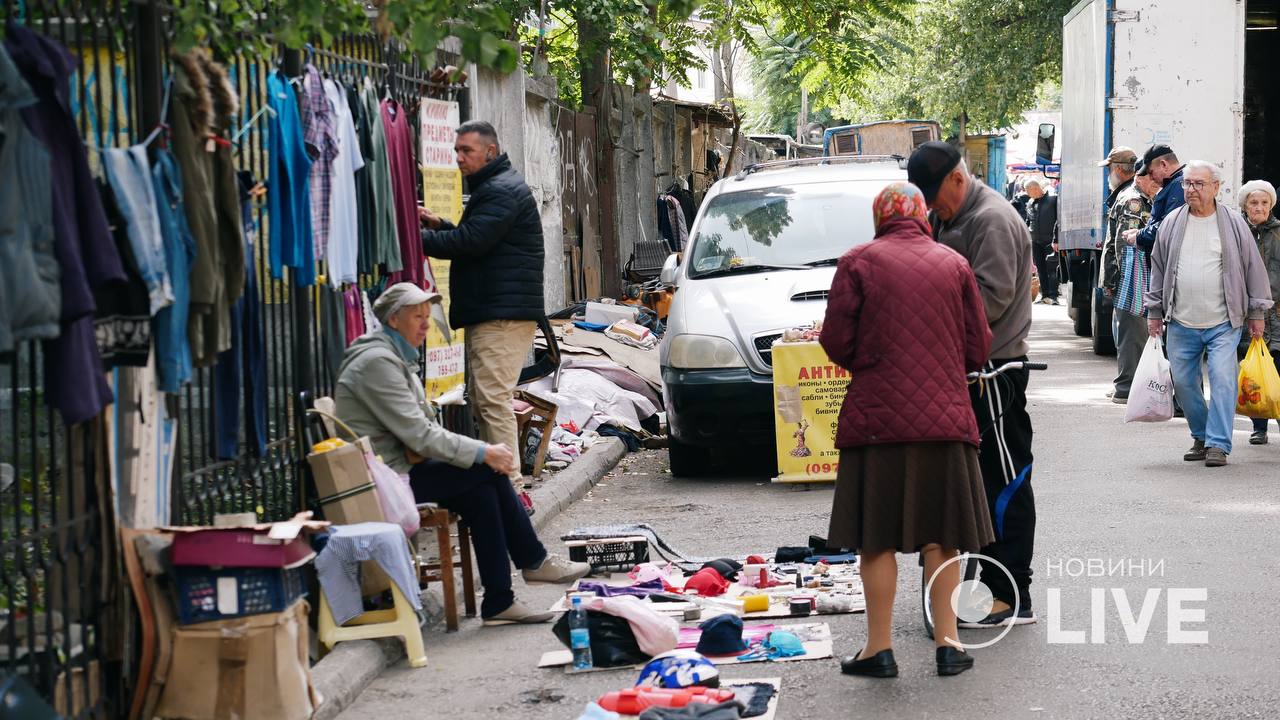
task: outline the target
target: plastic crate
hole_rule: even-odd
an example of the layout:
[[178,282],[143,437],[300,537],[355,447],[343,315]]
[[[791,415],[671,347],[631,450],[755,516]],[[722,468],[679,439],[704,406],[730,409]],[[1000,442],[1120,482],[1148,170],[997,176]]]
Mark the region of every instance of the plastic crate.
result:
[[647,537],[631,537],[609,538],[567,541],[566,543],[571,561],[589,563],[593,571],[609,570],[628,571],[636,565],[649,561],[649,547]]
[[[234,618],[249,615],[282,611],[307,594],[305,579],[301,568],[286,569],[272,568],[244,568],[174,567],[174,573],[177,611],[179,623],[183,625]],[[234,603],[228,596],[234,592]]]

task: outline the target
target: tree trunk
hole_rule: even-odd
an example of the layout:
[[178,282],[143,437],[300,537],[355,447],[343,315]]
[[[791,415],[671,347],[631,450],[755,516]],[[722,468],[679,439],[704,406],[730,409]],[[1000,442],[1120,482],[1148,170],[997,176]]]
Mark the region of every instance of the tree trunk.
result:
[[732,46],[731,42],[725,42],[718,49],[716,60],[720,68],[720,91],[717,96],[717,100],[727,105],[733,119],[731,142],[728,155],[721,167],[721,177],[727,177],[732,173],[734,160],[740,141],[741,131],[741,119],[736,102],[733,71],[732,52]]
[[597,197],[600,205],[598,209],[602,272],[602,289],[606,296],[621,297],[621,275],[622,265],[619,256],[618,235],[614,210],[616,186],[615,149],[611,127],[613,115],[612,70],[607,41],[607,29],[594,24],[580,13],[577,18],[582,101],[585,110],[588,106],[595,109],[595,139]]

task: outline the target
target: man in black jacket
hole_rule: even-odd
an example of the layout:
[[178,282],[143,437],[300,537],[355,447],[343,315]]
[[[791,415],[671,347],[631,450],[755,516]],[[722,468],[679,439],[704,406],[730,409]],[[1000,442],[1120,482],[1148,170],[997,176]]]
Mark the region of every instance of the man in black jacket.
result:
[[1028,223],[1031,231],[1033,260],[1040,280],[1041,296],[1040,302],[1052,305],[1059,305],[1059,282],[1057,248],[1057,196],[1048,194],[1040,178],[1031,177],[1027,180],[1026,191],[1031,200],[1027,209]]
[[[523,364],[532,344],[537,320],[544,315],[544,246],[540,215],[532,193],[505,153],[500,152],[496,132],[489,122],[471,120],[458,128],[455,148],[458,165],[470,188],[470,199],[457,226],[420,207],[423,249],[427,256],[450,260],[450,321],[453,327],[466,329],[466,373],[469,397],[474,407],[482,439],[491,444],[508,446],[520,457],[512,398]],[[518,469],[512,479],[519,480]]]

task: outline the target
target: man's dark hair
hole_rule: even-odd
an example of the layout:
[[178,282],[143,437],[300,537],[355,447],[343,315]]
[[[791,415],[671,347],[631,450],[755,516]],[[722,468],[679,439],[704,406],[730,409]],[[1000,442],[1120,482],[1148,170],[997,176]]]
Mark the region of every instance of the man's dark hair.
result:
[[473,133],[479,135],[486,143],[497,145],[498,141],[496,130],[489,122],[480,120],[472,120],[464,123],[457,128],[456,134],[461,135]]

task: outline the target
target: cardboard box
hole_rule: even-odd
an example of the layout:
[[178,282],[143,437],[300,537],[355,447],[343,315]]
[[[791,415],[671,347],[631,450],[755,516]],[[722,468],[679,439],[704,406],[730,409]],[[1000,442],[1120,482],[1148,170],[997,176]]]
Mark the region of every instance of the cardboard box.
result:
[[607,326],[619,321],[627,321],[634,322],[638,318],[639,309],[633,306],[592,302],[587,302],[584,319],[588,323]]
[[[307,456],[321,503],[320,509],[326,519],[336,524],[353,524],[363,522],[386,522],[378,502],[372,478],[365,461],[363,453],[358,445],[349,444],[323,453],[312,453]],[[361,565],[362,580],[361,589],[365,597],[390,589],[391,580],[376,563],[366,562]],[[327,503],[323,500],[336,496],[342,497]]]
[[157,717],[193,720],[305,720],[311,716],[320,699],[312,687],[308,658],[308,604],[300,600],[285,611],[173,628],[172,660],[156,712]]

